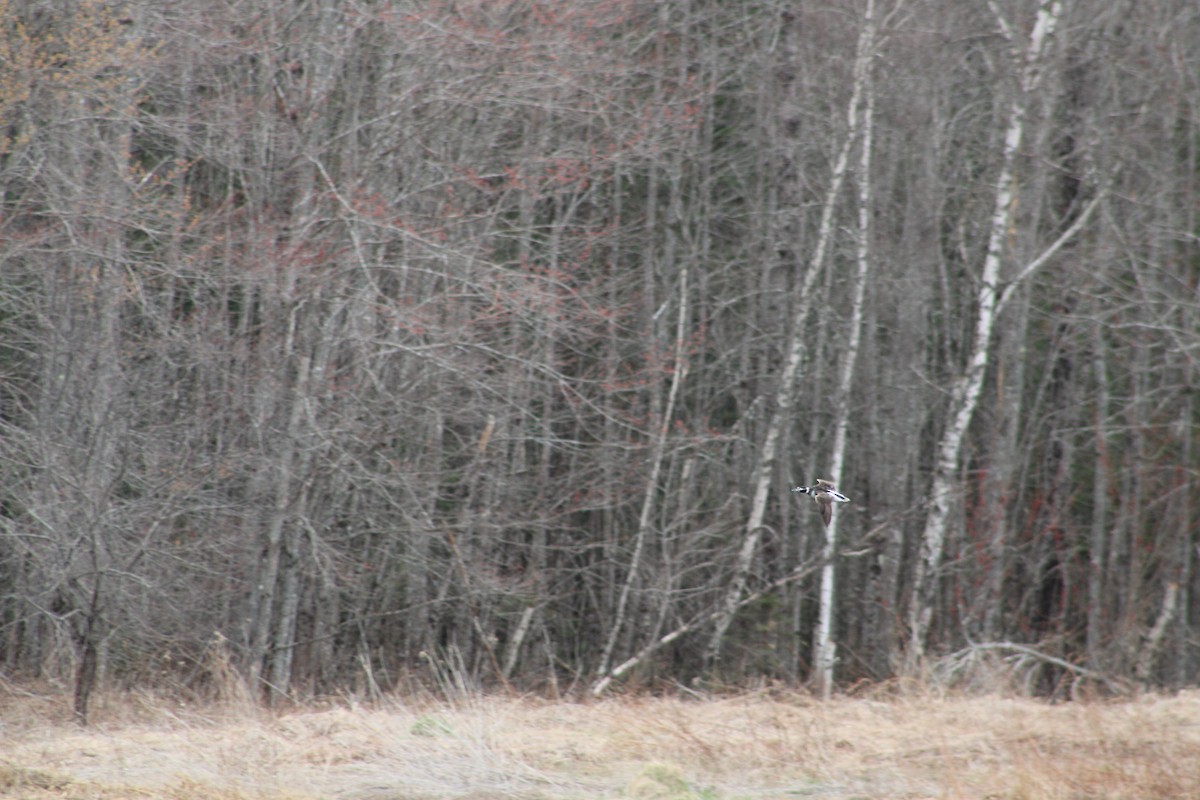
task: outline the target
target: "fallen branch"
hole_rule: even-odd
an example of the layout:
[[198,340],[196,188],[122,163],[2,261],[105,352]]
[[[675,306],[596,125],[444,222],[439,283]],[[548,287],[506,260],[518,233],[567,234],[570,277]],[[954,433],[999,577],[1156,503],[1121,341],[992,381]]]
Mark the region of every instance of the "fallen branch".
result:
[[1127,694],[1131,692],[1131,688],[1126,682],[1098,671],[1093,670],[1041,651],[1028,645],[1012,642],[994,642],[972,643],[967,647],[947,657],[947,660],[961,662],[969,656],[981,651],[1003,651],[1015,654],[1020,662],[1030,659],[1057,667],[1072,674],[1078,679],[1094,680],[1104,685],[1107,689],[1115,694]]
[[756,601],[765,595],[787,584],[807,577],[823,566],[824,559],[817,559],[808,564],[798,566],[789,574],[742,598],[734,606],[720,606],[697,616],[648,644],[628,659],[605,673],[593,686],[591,692],[593,696],[601,696],[613,680],[619,678],[635,666],[658,650],[705,623],[715,620],[732,611],[736,611]]

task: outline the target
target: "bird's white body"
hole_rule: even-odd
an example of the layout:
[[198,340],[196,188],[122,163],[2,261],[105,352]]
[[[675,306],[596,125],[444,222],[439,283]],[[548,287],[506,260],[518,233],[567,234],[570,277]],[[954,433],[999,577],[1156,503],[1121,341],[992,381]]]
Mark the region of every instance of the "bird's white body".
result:
[[836,490],[833,484],[819,478],[812,487],[798,486],[790,490],[794,493],[801,493],[810,495],[817,504],[825,525],[829,526],[832,516],[832,503],[837,502],[842,503],[849,502],[849,498]]

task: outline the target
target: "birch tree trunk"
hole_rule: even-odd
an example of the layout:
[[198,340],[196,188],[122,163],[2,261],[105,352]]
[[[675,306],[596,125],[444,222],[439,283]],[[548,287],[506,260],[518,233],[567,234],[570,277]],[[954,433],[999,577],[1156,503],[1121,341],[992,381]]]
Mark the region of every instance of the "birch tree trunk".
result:
[[618,598],[614,620],[602,653],[597,673],[603,681],[608,671],[612,654],[620,633],[625,624],[629,598],[639,570],[650,528],[658,492],[658,483],[664,458],[665,448],[680,387],[686,374],[686,366],[683,353],[688,315],[688,268],[685,262],[681,270],[679,308],[674,344],[672,373],[666,405],[657,423],[649,474],[640,512],[633,553],[626,578]]
[[[861,110],[851,108],[851,132],[858,126],[861,135],[858,190],[858,241],[856,259],[857,264],[847,344],[839,362],[838,388],[835,398],[835,434],[828,475],[835,486],[841,484],[849,423],[850,395],[861,340],[865,291],[870,269],[871,156],[874,101],[871,80],[871,61],[875,51],[876,25],[873,0],[868,0],[865,12],[864,25],[858,41],[855,69],[855,84],[862,87]],[[835,513],[825,531],[826,537],[823,552],[817,626],[814,639],[814,682],[822,697],[828,698],[833,686],[836,646],[833,634],[836,587],[835,557],[840,515]]]
[[[909,672],[919,668],[923,660],[938,589],[938,572],[945,546],[946,533],[958,480],[958,464],[965,437],[977,406],[991,352],[991,340],[998,309],[1000,271],[1005,242],[1015,211],[1014,163],[1025,131],[1027,103],[1040,82],[1044,46],[1062,14],[1062,4],[1056,0],[1041,4],[1023,57],[1019,85],[1010,106],[1000,169],[995,184],[995,201],[990,226],[988,244],[980,277],[973,337],[966,366],[954,381],[951,392],[948,424],[942,434],[937,448],[933,480],[928,500],[928,510],[914,575],[910,611],[910,639],[906,661]],[[997,12],[1001,28],[1016,48],[1014,34]]]
[[752,472],[753,498],[729,586],[714,618],[714,628],[705,652],[706,669],[712,670],[718,660],[722,641],[731,624],[745,590],[750,569],[761,535],[773,470],[784,425],[791,412],[793,391],[804,352],[804,327],[812,301],[813,288],[820,273],[833,235],[833,218],[837,200],[844,182],[853,146],[859,135],[857,109],[862,97],[865,72],[864,59],[869,59],[869,49],[862,47],[860,41],[851,96],[847,106],[847,131],[833,168],[823,202],[814,253],[801,278],[783,369],[776,389],[773,413],[768,424],[766,434]]

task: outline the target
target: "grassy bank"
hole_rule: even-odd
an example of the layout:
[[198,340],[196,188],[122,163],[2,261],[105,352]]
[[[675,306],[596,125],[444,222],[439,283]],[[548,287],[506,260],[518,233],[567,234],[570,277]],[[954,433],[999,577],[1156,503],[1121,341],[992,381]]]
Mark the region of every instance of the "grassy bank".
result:
[[921,695],[836,699],[822,704],[801,694],[765,694],[713,699],[643,698],[574,703],[478,696],[451,703],[393,701],[370,708],[350,703],[271,714],[226,707],[193,708],[139,695],[102,698],[92,728],[80,729],[68,721],[63,698],[9,695],[0,708],[0,796],[35,798],[368,798],[372,800],[431,798],[639,798],[647,800],[701,800],[723,798],[989,798],[1000,800],[1200,798],[1200,691],[1170,697],[1150,696],[1120,702],[1049,705],[1026,699],[993,696],[950,698]]

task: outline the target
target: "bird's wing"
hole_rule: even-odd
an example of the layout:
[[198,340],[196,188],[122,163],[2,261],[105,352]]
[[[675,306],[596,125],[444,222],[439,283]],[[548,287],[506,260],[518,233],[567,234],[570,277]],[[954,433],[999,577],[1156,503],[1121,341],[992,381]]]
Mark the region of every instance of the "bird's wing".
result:
[[826,527],[830,526],[832,516],[831,503],[827,501],[818,503],[823,522]]

